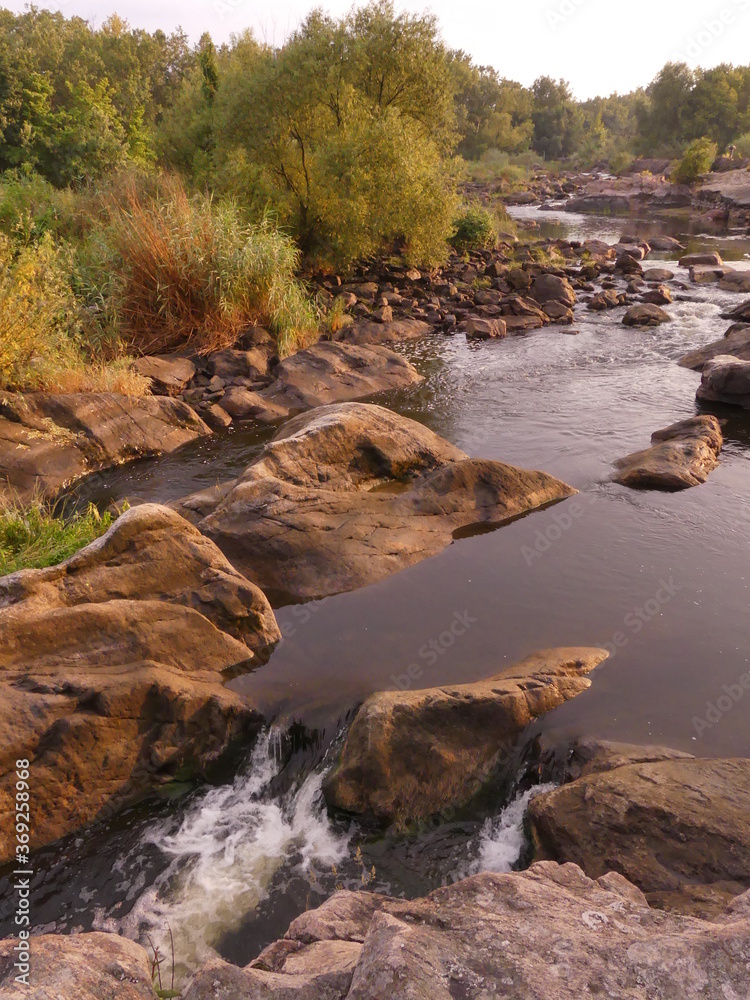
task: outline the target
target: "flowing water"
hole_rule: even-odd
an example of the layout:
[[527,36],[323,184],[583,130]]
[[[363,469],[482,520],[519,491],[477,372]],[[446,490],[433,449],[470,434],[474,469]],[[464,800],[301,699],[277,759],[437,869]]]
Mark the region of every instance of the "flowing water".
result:
[[[434,336],[399,349],[426,375],[422,385],[378,400],[432,427],[470,454],[544,470],[576,486],[581,496],[516,520],[496,531],[465,536],[441,554],[364,590],[276,611],[285,637],[266,666],[231,683],[254,699],[273,725],[233,783],[121,816],[107,828],[69,839],[37,857],[36,929],[112,928],[136,937],[146,932],[164,955],[171,926],[181,968],[217,951],[235,962],[247,962],[300,912],[341,885],[413,895],[482,867],[511,868],[523,851],[522,821],[529,789],[508,805],[499,799],[493,816],[437,827],[415,841],[378,840],[327,818],[319,787],[332,742],[353,709],[370,692],[409,685],[408,666],[417,664],[419,686],[473,681],[497,672],[533,650],[558,645],[608,645],[617,652],[595,672],[592,688],[534,726],[559,742],[581,735],[671,746],[700,755],[749,756],[750,696],[730,698],[749,663],[747,632],[750,563],[750,414],[716,406],[727,439],[720,466],[703,486],[681,493],[634,492],[610,482],[614,460],[647,445],[652,431],[695,413],[698,375],[675,364],[681,354],[721,337],[729,324],[719,314],[743,299],[709,286],[687,286],[668,309],[674,321],[654,330],[628,330],[620,322],[623,309],[595,315],[580,308],[573,328],[554,327],[497,343],[470,344],[461,336]],[[270,431],[236,429],[168,456],[93,476],[76,491],[84,500],[172,499],[237,474],[256,455]],[[538,223],[543,234],[617,241],[623,232],[688,234],[690,249],[717,249],[738,268],[750,267],[750,237],[745,233],[693,234],[679,219],[668,225],[518,209],[517,216]],[[457,615],[468,625],[458,639],[448,630]]]

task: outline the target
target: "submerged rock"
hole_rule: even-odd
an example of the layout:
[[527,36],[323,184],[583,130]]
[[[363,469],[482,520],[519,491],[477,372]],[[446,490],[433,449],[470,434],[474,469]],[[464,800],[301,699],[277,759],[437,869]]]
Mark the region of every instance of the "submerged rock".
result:
[[652,446],[646,450],[632,454],[616,462],[616,467],[620,470],[614,478],[617,483],[633,488],[656,489],[675,491],[698,485],[706,481],[710,472],[718,466],[718,458],[723,445],[723,437],[718,420],[714,416],[702,415],[677,422],[651,435]]
[[[209,540],[171,510],[151,503],[124,512],[105,535],[56,567],[18,572],[0,580],[0,806],[5,815],[11,814],[17,759],[29,759],[34,802],[31,845],[35,848],[114,813],[170,780],[207,774],[239,741],[253,737],[262,721],[257,711],[238,695],[223,688],[222,671],[253,665],[281,637],[273,613],[263,594],[236,571]],[[9,858],[14,846],[9,825],[0,832],[0,861]]]
[[702,373],[702,379],[697,391],[697,399],[705,401],[718,402],[750,409],[750,362],[726,355],[718,355],[705,363]]
[[278,422],[291,414],[339,401],[363,398],[382,391],[402,388],[422,381],[422,377],[407,360],[385,347],[340,343],[323,342],[299,352],[280,362],[274,372],[275,381],[266,389],[254,393],[237,386],[229,390],[222,401],[222,407],[235,417],[252,417],[266,423]]
[[442,888],[421,899],[403,900],[365,892],[339,891],[317,909],[304,913],[293,922],[284,938],[272,944],[244,970],[217,959],[200,968],[183,993],[184,1000],[293,1000],[383,1000],[388,997],[416,1000],[479,1000],[504,997],[531,1000],[581,1000],[583,996],[659,1000],[722,1000],[747,994],[747,958],[750,951],[750,903],[738,902],[712,922],[650,909],[640,890],[614,872],[592,881],[576,865],[542,862],[523,872],[479,874]]
[[170,452],[200,436],[210,434],[211,430],[186,403],[166,396],[133,398],[111,393],[89,393],[67,394],[34,393],[23,396],[19,394],[0,394],[0,492],[6,489],[24,501],[39,493],[49,496],[89,473],[136,458]]
[[[402,825],[467,805],[491,777],[508,778],[498,773],[519,735],[533,720],[588,689],[591,683],[587,675],[609,655],[604,649],[562,648],[538,652],[487,680],[469,684],[414,690],[403,690],[374,694],[363,703],[350,727],[338,762],[323,787],[328,805],[382,822]],[[405,676],[405,685],[412,685],[412,678]],[[470,620],[461,627],[469,629]]]
[[592,774],[531,800],[529,811],[537,857],[577,863],[593,878],[615,870],[637,885],[654,905],[700,915],[719,915],[731,898],[750,889],[750,760],[683,759],[631,764],[598,774]]
[[750,361],[750,324],[734,324],[727,332],[724,337],[705,346],[690,352],[679,359],[678,365],[698,371],[702,371],[707,362],[721,356],[730,356],[736,359]]
[[287,602],[316,598],[365,586],[439,552],[452,542],[456,529],[493,524],[577,492],[573,488],[545,474],[518,469],[498,462],[469,459],[467,455],[420,424],[373,404],[345,403],[319,408],[288,421],[237,480],[183,499],[177,506],[265,591]]
[[622,321],[624,325],[632,327],[654,327],[671,320],[671,316],[657,305],[645,303],[638,305],[632,306],[625,314]]

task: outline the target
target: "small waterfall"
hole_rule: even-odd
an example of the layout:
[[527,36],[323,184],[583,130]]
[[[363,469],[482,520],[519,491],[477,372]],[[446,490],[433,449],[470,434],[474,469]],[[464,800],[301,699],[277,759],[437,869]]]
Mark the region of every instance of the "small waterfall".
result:
[[268,786],[282,768],[283,732],[272,728],[258,739],[247,769],[230,785],[213,788],[200,794],[188,807],[177,830],[165,823],[150,831],[146,839],[173,860],[155,882],[138,900],[131,912],[115,926],[106,918],[99,920],[100,929],[117,930],[160,951],[171,978],[171,954],[170,927],[174,939],[176,980],[217,954],[216,947],[224,933],[238,928],[246,916],[265,898],[273,876],[283,866],[289,864],[302,875],[315,865],[324,870],[334,868],[347,854],[350,836],[335,832],[327,818],[321,790],[322,773],[310,773],[298,789],[274,798]]
[[477,855],[467,868],[464,874],[475,874],[483,871],[504,872],[512,871],[520,859],[525,843],[523,825],[529,802],[536,796],[554,789],[558,786],[553,783],[534,786],[523,792],[517,794],[497,816],[486,820],[479,835]]

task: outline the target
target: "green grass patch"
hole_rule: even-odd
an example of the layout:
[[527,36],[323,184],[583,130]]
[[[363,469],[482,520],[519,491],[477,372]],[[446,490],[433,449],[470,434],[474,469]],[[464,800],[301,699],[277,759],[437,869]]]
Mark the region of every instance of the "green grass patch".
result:
[[0,501],[0,577],[21,569],[46,567],[58,564],[105,533],[115,520],[110,512],[100,513],[92,503],[86,511],[66,516],[65,511],[56,511],[48,502],[36,500],[27,505],[14,501]]

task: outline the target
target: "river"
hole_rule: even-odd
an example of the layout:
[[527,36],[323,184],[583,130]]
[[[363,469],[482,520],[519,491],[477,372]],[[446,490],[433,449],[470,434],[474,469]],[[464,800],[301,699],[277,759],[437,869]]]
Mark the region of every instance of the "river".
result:
[[[619,323],[623,309],[600,314],[577,308],[574,328],[554,327],[498,342],[468,344],[463,336],[435,336],[399,348],[426,377],[421,386],[377,400],[432,427],[471,455],[547,471],[581,490],[577,517],[564,517],[566,504],[530,514],[494,531],[461,538],[438,556],[361,591],[276,611],[285,638],[264,667],[231,683],[256,701],[272,726],[233,783],[121,816],[107,828],[68,839],[36,857],[36,930],[113,929],[141,938],[146,931],[163,951],[171,926],[182,972],[215,952],[245,964],[300,911],[319,902],[339,884],[414,895],[479,867],[509,868],[522,852],[521,820],[528,790],[510,804],[498,801],[496,815],[437,828],[416,842],[400,843],[374,838],[325,816],[319,778],[343,723],[364,696],[394,686],[411,663],[420,663],[424,686],[484,679],[537,648],[618,643],[617,653],[596,671],[591,689],[538,722],[534,730],[562,742],[579,735],[670,746],[704,756],[750,756],[749,700],[741,701],[708,728],[695,723],[749,667],[747,631],[750,563],[750,414],[716,407],[727,439],[720,466],[703,486],[680,493],[635,492],[610,482],[614,460],[646,446],[653,431],[695,413],[698,375],[675,364],[681,354],[721,337],[729,324],[719,314],[743,299],[710,286],[690,286],[667,308],[674,321],[657,329],[631,330]],[[237,429],[160,459],[140,462],[90,478],[76,492],[101,504],[126,498],[168,501],[240,472],[271,432]],[[689,249],[717,249],[737,268],[750,268],[750,236],[690,233],[683,220],[659,224],[522,208],[514,213],[549,235],[617,241],[623,232],[689,234]],[[443,634],[456,613],[469,617],[472,627],[428,662],[418,656],[420,647]],[[665,253],[649,257],[679,271]]]

